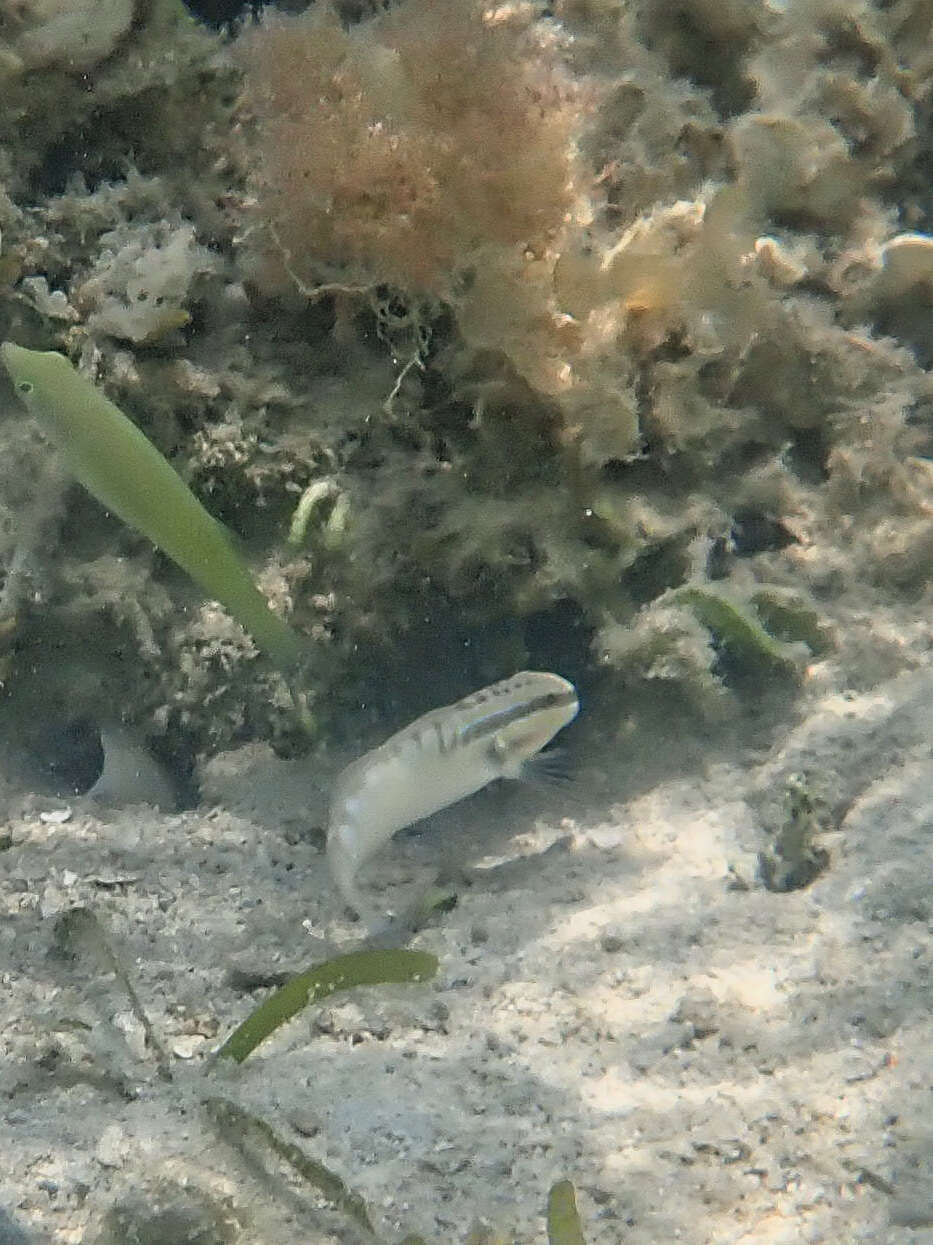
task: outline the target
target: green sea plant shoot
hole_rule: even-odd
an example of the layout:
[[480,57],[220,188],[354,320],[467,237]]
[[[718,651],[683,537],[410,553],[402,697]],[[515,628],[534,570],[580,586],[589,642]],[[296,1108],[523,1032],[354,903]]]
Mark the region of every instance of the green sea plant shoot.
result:
[[0,358],[11,378],[16,394],[63,455],[70,472],[103,506],[150,540],[192,577],[207,595],[223,604],[281,670],[290,671],[298,664],[302,648],[297,634],[271,610],[223,526],[208,513],[165,457],[115,404],[75,369],[67,358],[58,352],[38,352],[6,341],[0,347]]
[[690,609],[701,624],[712,632],[722,644],[752,665],[794,672],[799,669],[803,654],[808,651],[800,644],[790,644],[777,639],[766,630],[752,609],[741,607],[724,592],[702,584],[687,584],[667,594],[666,599]]
[[567,1179],[555,1183],[549,1191],[547,1211],[547,1228],[549,1245],[586,1245],[576,1205],[574,1185]]
[[203,1107],[207,1115],[226,1141],[243,1153],[251,1133],[257,1138],[333,1205],[353,1219],[368,1239],[377,1240],[364,1200],[360,1195],[351,1190],[339,1176],[324,1164],[305,1154],[300,1147],[279,1134],[264,1120],[250,1113],[232,1101],[217,1097],[204,1099]]
[[375,949],[355,952],[336,957],[292,978],[262,1002],[227,1039],[217,1052],[217,1057],[228,1057],[240,1064],[263,1041],[310,1003],[339,991],[359,986],[424,981],[434,976],[438,966],[437,958],[429,953],[416,951]]

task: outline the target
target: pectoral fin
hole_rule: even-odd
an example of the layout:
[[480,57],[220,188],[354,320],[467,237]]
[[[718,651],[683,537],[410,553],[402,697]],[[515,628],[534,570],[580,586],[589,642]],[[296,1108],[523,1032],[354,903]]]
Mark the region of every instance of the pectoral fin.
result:
[[537,753],[522,763],[520,776],[522,780],[537,786],[567,790],[576,783],[572,764],[567,750],[562,748],[552,748],[546,751]]

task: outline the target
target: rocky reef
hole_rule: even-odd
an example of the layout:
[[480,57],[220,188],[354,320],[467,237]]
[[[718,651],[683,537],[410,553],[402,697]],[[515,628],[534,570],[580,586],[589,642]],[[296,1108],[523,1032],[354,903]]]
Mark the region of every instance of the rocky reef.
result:
[[423,708],[522,666],[551,666],[580,681],[618,717],[618,697],[716,715],[802,683],[864,685],[909,665],[924,636],[887,633],[882,616],[930,594],[930,361],[933,339],[933,241],[928,183],[932,13],[924,3],[625,3],[621,0],[565,0],[552,7],[402,0],[385,12],[321,5],[222,36],[203,29],[173,0],[117,0],[102,6],[29,2],[0,17],[0,338],[65,353],[133,418],[244,546],[266,598],[306,638],[308,714],[297,728],[287,687],[236,624],[73,485],[6,390],[0,462],[0,600],[5,692],[16,715],[118,706],[170,752],[189,756],[260,735],[285,750],[408,707]]

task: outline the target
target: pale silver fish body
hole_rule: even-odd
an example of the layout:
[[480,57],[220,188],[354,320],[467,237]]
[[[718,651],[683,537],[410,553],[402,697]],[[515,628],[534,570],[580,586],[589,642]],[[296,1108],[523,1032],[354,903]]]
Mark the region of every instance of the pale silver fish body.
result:
[[344,901],[362,916],[366,910],[356,887],[356,873],[396,832],[477,791],[497,778],[521,778],[524,765],[576,716],[580,704],[572,683],[552,673],[525,671],[491,685],[451,705],[427,713],[345,768],[336,780],[331,800],[326,851],[332,876]]

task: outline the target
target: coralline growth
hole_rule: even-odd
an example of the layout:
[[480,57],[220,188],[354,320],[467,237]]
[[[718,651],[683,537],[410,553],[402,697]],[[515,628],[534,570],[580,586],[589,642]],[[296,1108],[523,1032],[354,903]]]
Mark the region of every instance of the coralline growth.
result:
[[[928,154],[931,19],[922,4],[741,3],[626,6],[618,0],[562,0],[545,19],[534,6],[401,2],[384,13],[336,14],[321,3],[299,17],[273,16],[229,44],[196,29],[172,3],[114,5],[76,52],[81,6],[22,4],[0,26],[5,107],[0,123],[0,334],[31,347],[62,349],[129,411],[219,517],[243,534],[262,563],[263,589],[312,641],[315,690],[334,716],[388,666],[404,685],[406,648],[471,655],[425,703],[525,664],[605,665],[628,683],[673,684],[708,709],[760,639],[761,665],[788,640],[825,654],[835,625],[868,680],[898,666],[899,646],[867,642],[855,621],[877,601],[922,592],[929,579],[928,364],[933,355]],[[277,693],[215,610],[178,617],[137,547],[105,560],[44,528],[42,562],[24,552],[13,519],[36,452],[22,424],[7,422],[0,563],[14,580],[41,583],[42,617],[23,611],[24,638],[103,616],[149,656],[144,696],[127,669],[123,693],[160,729],[194,732],[203,747],[275,729]],[[157,101],[166,125],[141,127]]]

